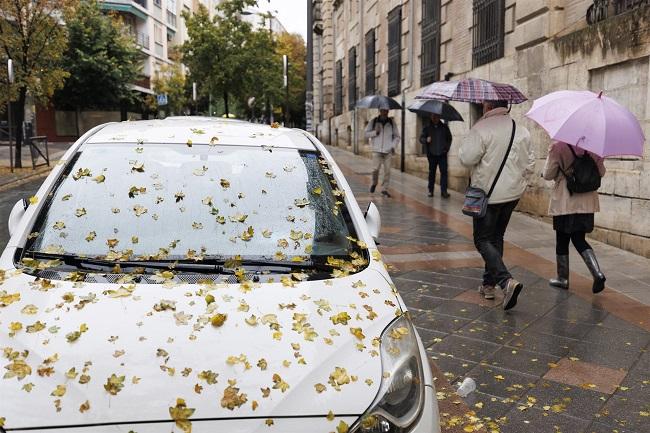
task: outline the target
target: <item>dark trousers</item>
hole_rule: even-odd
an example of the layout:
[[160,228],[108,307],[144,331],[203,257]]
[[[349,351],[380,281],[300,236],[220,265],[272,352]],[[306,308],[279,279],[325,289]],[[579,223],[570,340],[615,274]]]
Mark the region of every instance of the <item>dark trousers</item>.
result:
[[428,188],[429,192],[433,192],[434,190],[436,175],[437,168],[439,167],[441,176],[440,181],[441,192],[446,194],[448,186],[448,159],[446,153],[442,155],[434,155],[428,154],[427,157],[429,165],[429,173]]
[[569,234],[556,231],[556,255],[569,255],[569,243],[572,242],[577,251],[581,254],[586,250],[592,248],[586,240],[586,232],[576,232]]
[[485,270],[483,278],[483,284],[493,286],[499,285],[503,288],[508,279],[512,277],[503,261],[504,239],[504,235],[512,214],[517,205],[518,200],[510,202],[490,205],[488,205],[486,216],[482,218],[474,218],[473,223],[473,230],[474,244],[481,255],[485,263]]

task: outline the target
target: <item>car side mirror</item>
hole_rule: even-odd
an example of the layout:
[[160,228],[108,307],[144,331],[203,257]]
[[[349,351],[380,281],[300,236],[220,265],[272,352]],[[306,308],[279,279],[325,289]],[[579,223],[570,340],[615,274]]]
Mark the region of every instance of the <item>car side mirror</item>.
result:
[[29,205],[29,201],[23,198],[15,203],[10,213],[8,221],[8,225],[9,235],[12,236],[20,223],[23,216],[24,216],[25,212]]
[[381,227],[381,217],[378,209],[376,205],[371,202],[368,206],[364,216],[371,236],[376,240],[378,239]]

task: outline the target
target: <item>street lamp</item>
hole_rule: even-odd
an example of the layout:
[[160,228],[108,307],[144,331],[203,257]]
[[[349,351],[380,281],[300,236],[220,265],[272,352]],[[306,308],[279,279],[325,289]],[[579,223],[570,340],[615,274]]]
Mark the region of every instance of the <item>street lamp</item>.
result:
[[13,63],[12,59],[7,59],[7,71],[8,75],[7,86],[7,104],[8,126],[8,138],[10,154],[10,169],[13,174],[14,168],[14,160],[12,140],[12,122],[11,99],[10,94],[11,86],[14,82],[14,78]]

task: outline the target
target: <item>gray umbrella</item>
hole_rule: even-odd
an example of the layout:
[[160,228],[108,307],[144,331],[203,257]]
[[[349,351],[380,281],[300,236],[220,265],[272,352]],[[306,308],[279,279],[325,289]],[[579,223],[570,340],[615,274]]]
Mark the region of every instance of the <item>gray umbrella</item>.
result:
[[358,101],[356,105],[357,108],[378,109],[385,109],[389,110],[400,109],[403,107],[399,103],[392,98],[380,95],[371,95],[363,98]]
[[408,107],[409,111],[428,117],[432,114],[438,114],[440,118],[449,121],[464,121],[464,120],[458,111],[452,105],[440,100],[417,100]]

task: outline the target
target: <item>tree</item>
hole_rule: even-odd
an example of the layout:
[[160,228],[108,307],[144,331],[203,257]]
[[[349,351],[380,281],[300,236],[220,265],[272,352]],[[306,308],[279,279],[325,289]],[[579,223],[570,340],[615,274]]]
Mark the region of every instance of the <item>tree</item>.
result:
[[[67,38],[66,28],[62,24],[72,16],[77,4],[77,0],[0,0],[0,59],[4,69],[1,75],[5,86],[7,81],[6,67],[7,59],[11,57],[15,66],[15,82],[10,88],[8,97],[14,101],[17,97],[16,124],[22,126],[28,93],[38,102],[48,101],[56,89],[61,87],[68,74],[63,68],[60,60],[66,48]],[[23,140],[22,128],[18,127],[16,135],[16,166],[21,167],[21,152]],[[6,98],[4,89],[0,94],[0,99]]]
[[155,77],[153,81],[154,91],[158,94],[166,94],[168,100],[167,111],[173,115],[181,114],[187,106],[188,100],[187,95],[185,90],[186,86],[186,80],[182,70],[182,66],[177,62],[172,65],[166,65],[161,68],[160,74]]
[[257,44],[260,40],[250,23],[241,20],[241,14],[246,8],[256,5],[256,0],[225,0],[217,6],[218,12],[212,20],[206,8],[201,5],[195,14],[184,13],[183,16],[187,24],[189,38],[182,47],[183,61],[189,68],[192,80],[201,84],[199,91],[204,95],[218,95],[223,97],[226,114],[230,114],[229,98],[232,96],[239,101],[244,101],[248,98],[247,91],[250,77],[259,71],[258,66],[261,59],[254,55],[259,52],[253,44]]
[[141,54],[127,28],[117,15],[105,15],[96,0],[84,0],[79,6],[74,16],[67,21],[69,39],[67,48],[62,59],[63,65],[70,74],[63,87],[54,95],[57,107],[75,108],[76,114],[77,133],[79,136],[79,114],[82,109],[93,108],[115,108],[135,101],[135,95],[130,86],[140,74]]
[[[306,46],[302,37],[298,34],[283,33],[278,36],[276,43],[276,51],[279,56],[287,55],[289,62],[289,123],[295,126],[299,126],[303,125],[305,121],[306,81]],[[285,101],[286,97],[283,94],[282,101]]]

